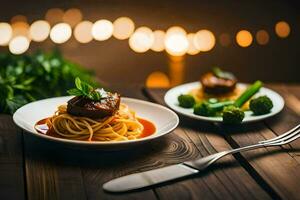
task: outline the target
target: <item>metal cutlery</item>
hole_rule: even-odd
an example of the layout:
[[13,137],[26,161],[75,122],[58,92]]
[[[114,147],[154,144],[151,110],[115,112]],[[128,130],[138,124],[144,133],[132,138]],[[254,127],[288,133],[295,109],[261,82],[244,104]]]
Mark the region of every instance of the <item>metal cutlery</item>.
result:
[[299,138],[300,136],[300,124],[279,136],[268,140],[261,141],[256,144],[238,148],[224,151],[217,153],[195,160],[169,166],[161,168],[133,174],[117,178],[110,181],[104,184],[103,187],[104,190],[110,192],[125,192],[155,185],[169,181],[196,174],[200,171],[205,169],[224,156],[245,151],[252,150],[264,147],[279,146],[287,144]]

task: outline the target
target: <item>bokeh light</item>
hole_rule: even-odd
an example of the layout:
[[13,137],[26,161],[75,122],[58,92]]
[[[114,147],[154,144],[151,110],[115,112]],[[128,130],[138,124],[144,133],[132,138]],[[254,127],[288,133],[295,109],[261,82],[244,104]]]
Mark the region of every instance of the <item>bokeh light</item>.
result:
[[151,29],[147,27],[141,27],[137,29],[136,30],[129,39],[129,44],[130,48],[136,52],[141,53],[148,51],[151,47],[154,41],[154,38],[153,33]]
[[290,27],[288,23],[284,21],[279,21],[281,22],[276,23],[275,27],[275,31],[278,36],[282,38],[285,38],[289,36],[291,30]]
[[199,53],[200,51],[201,50],[197,49],[194,41],[196,40],[194,40],[195,34],[193,33],[189,33],[187,36],[188,41],[189,45],[187,51],[188,54],[191,55],[195,55]]
[[58,8],[51,8],[53,9],[49,9],[46,13],[45,17],[46,21],[47,21],[52,25],[57,24],[55,23],[59,23],[63,21],[64,11],[62,9]]
[[113,31],[113,24],[109,20],[101,19],[103,20],[99,20],[94,23],[92,29],[92,34],[95,40],[102,41],[109,39],[112,35]]
[[231,39],[229,34],[227,33],[222,33],[219,37],[219,41],[221,45],[222,46],[226,47],[230,45],[231,43]]
[[43,20],[38,20],[31,24],[29,31],[30,35],[30,38],[34,41],[38,42],[42,42],[42,41],[46,40],[49,35],[50,31],[50,26],[48,22]]
[[165,47],[164,44],[165,36],[165,32],[161,30],[157,30],[153,32],[154,40],[152,45],[151,48],[154,51],[159,52],[163,51]]
[[266,45],[269,41],[269,35],[267,31],[263,30],[259,30],[256,34],[256,40],[258,44],[262,45]]
[[209,51],[215,46],[215,40],[216,40],[214,35],[211,31],[204,29],[199,31],[195,34],[194,40],[195,44],[195,45],[197,49],[204,52]]
[[147,78],[146,82],[146,86],[150,88],[165,88],[170,87],[170,81],[168,77],[165,73],[158,71],[154,72],[152,72]]
[[243,47],[247,47],[251,45],[253,40],[253,38],[250,32],[246,30],[242,30],[238,32],[236,36],[236,41],[239,46]]
[[18,21],[20,22],[16,22],[11,25],[13,33],[13,37],[20,36],[24,36],[28,38],[28,39],[30,38],[29,31],[29,24],[26,22]]
[[0,23],[0,46],[6,46],[9,42],[12,36],[12,30],[11,26],[7,23]]
[[21,54],[25,52],[26,52],[29,47],[30,42],[29,42],[28,38],[27,38],[24,36],[18,36],[14,38],[9,42],[9,49],[11,53],[16,54]]
[[165,42],[165,48],[167,52],[168,53],[173,56],[180,56],[184,55],[187,51],[189,44],[186,34],[186,32],[183,28],[176,26],[169,28],[166,33]]
[[64,14],[62,19],[64,20],[62,21],[68,24],[72,27],[76,27],[74,26],[77,25],[82,19],[82,14],[80,10],[76,8],[71,8],[67,10]]
[[57,24],[53,27],[52,28],[50,33],[50,37],[53,42],[58,43],[58,44],[63,43],[70,39],[70,38],[72,34],[72,30],[70,26],[71,25],[69,25],[65,23],[61,23]]
[[121,17],[117,19],[116,19],[113,24],[114,29],[113,32],[113,36],[118,39],[121,40],[127,39],[133,34],[135,26],[133,21],[130,18],[126,17]]
[[81,43],[87,43],[91,41],[93,39],[92,32],[93,23],[89,21],[83,21],[76,25],[76,26],[74,30],[74,36],[77,41]]
[[19,22],[26,22],[27,24],[27,17],[23,15],[17,15],[13,17],[12,17],[10,21],[11,21],[11,24]]
[[186,32],[182,27],[178,26],[172,26],[174,27],[170,27],[166,32],[167,37],[168,36],[173,34],[177,35],[182,34],[180,35],[184,35],[188,34]]

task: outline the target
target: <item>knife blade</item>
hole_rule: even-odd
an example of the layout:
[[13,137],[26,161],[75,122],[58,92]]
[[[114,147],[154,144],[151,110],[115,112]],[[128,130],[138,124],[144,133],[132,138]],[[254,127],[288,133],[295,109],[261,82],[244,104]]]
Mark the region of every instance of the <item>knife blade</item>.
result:
[[157,169],[151,170],[144,172],[136,173],[117,178],[105,183],[103,186],[103,190],[110,192],[125,192],[142,188],[159,184],[165,182],[188,176],[199,172],[199,170],[195,169],[183,164],[175,164],[177,165],[173,165]]

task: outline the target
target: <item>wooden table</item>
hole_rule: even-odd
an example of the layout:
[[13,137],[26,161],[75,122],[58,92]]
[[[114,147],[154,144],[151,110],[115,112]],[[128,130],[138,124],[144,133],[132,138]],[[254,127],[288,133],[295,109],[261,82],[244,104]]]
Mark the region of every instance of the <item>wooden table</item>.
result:
[[[276,116],[262,122],[232,127],[216,126],[212,124],[191,120],[181,117],[180,126],[172,133],[158,140],[134,149],[118,152],[105,152],[94,149],[81,149],[69,148],[57,143],[46,141],[24,133],[14,125],[11,117],[7,115],[0,115],[0,199],[151,199],[285,199],[300,199],[300,140],[296,141],[291,144],[282,147],[264,148],[226,157],[207,170],[191,178],[131,193],[121,194],[110,194],[102,191],[102,184],[111,179],[124,175],[178,163],[188,160],[202,157],[219,151],[255,143],[261,140],[271,138],[291,128],[300,122],[300,85],[286,85],[279,84],[267,86],[277,91],[285,98],[286,104],[284,110]],[[162,89],[147,89],[137,86],[126,87],[121,86],[113,88],[122,92],[124,96],[128,96],[152,101],[163,104],[163,96],[166,90]]]

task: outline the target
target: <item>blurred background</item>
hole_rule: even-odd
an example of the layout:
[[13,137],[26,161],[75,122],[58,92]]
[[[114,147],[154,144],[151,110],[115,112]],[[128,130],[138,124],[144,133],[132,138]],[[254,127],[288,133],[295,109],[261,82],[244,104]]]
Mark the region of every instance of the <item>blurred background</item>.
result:
[[60,49],[64,57],[94,71],[99,79],[112,84],[145,84],[151,87],[167,87],[185,82],[199,80],[200,75],[215,66],[234,72],[240,81],[249,82],[259,79],[265,82],[279,82],[300,83],[300,70],[299,47],[300,43],[299,30],[300,20],[299,3],[295,0],[236,1],[232,0],[216,1],[201,0],[193,1],[177,1],[165,0],[137,1],[114,0],[106,1],[85,0],[73,1],[51,0],[35,1],[31,0],[23,1],[10,0],[2,3],[0,10],[0,52],[8,52],[19,55],[30,53],[40,49],[48,51],[56,47]]

